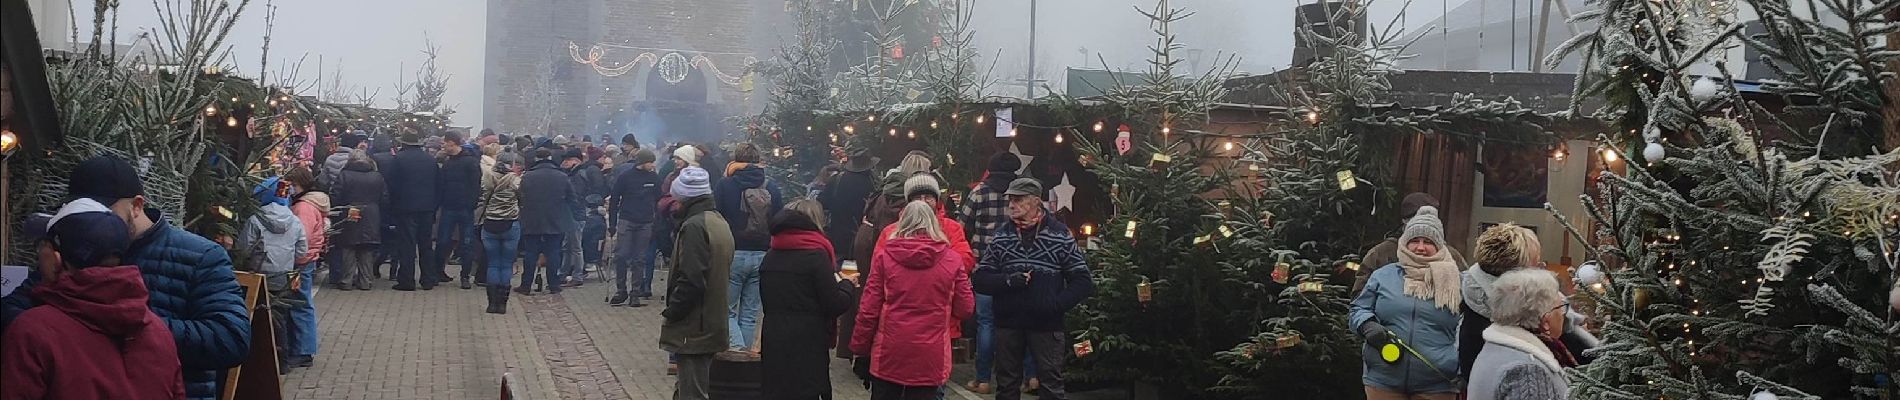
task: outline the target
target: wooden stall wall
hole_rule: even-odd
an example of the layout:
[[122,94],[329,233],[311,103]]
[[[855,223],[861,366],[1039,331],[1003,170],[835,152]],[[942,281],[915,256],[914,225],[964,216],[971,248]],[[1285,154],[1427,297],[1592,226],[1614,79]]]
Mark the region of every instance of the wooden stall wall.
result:
[[[1477,162],[1475,147],[1446,135],[1426,133],[1406,136],[1394,139],[1395,144],[1393,173],[1398,191],[1392,198],[1399,199],[1412,192],[1423,192],[1431,195],[1439,201],[1440,217],[1444,226],[1446,239],[1463,254],[1471,254],[1469,246],[1474,232],[1470,232],[1473,198],[1472,190]],[[1399,217],[1395,209],[1391,211],[1392,220],[1397,221]]]

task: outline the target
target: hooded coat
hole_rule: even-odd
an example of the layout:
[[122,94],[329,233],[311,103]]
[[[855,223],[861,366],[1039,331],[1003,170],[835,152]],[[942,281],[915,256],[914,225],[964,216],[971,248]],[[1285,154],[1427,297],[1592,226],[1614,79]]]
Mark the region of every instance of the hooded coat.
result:
[[320,167],[320,172],[318,176],[318,184],[325,190],[335,190],[337,183],[337,179],[348,164],[350,156],[350,149],[338,149],[340,150],[327,156]]
[[667,284],[665,309],[661,312],[664,319],[659,344],[664,351],[681,354],[714,354],[728,349],[727,290],[734,250],[732,235],[723,217],[716,211],[711,196],[683,198],[674,217],[682,222],[676,233],[675,248]]
[[148,294],[138,266],[96,267],[69,270],[52,282],[32,288],[33,296],[44,305],[25,311],[0,340],[0,380],[6,384],[1,399],[182,399],[186,397],[177,348],[167,324],[147,308]]
[[741,237],[750,213],[744,205],[743,192],[750,189],[763,187],[770,195],[771,203],[766,210],[771,214],[766,217],[768,222],[783,205],[783,200],[777,183],[767,180],[764,168],[756,164],[745,164],[724,179],[718,181],[713,197],[717,202],[719,212],[729,224],[729,228],[733,234],[736,248],[742,251],[764,251],[770,248],[770,236],[748,237]]
[[795,212],[783,212],[773,227],[772,248],[766,252],[761,265],[760,292],[764,309],[764,321],[761,342],[766,351],[762,359],[763,393],[773,393],[775,398],[802,399],[828,398],[831,393],[828,350],[832,347],[836,326],[833,322],[851,308],[854,299],[850,283],[836,279],[834,249],[809,216]]
[[296,258],[301,256],[308,248],[302,224],[290,208],[276,203],[270,203],[260,207],[258,213],[250,218],[236,239],[242,251],[248,257],[244,265],[266,274],[286,273],[294,270]]
[[330,228],[329,211],[331,207],[331,199],[326,193],[319,191],[308,191],[298,197],[297,201],[293,204],[292,209],[302,226],[307,246],[302,253],[296,257],[296,264],[301,265],[321,259],[328,247],[328,237],[327,232]]
[[846,165],[843,170],[835,179],[819,196],[819,201],[827,211],[828,221],[825,225],[826,234],[839,255],[856,260],[853,240],[857,228],[864,217],[864,213],[867,203],[878,190],[876,180],[873,176],[869,163],[865,165]]
[[950,251],[949,243],[921,237],[905,237],[888,241],[879,247],[872,260],[873,268],[865,280],[850,347],[855,354],[870,354],[872,375],[882,380],[904,386],[938,386],[948,382],[951,366],[950,332],[954,322],[969,318],[975,312],[970,277],[962,266],[968,264],[961,253]]
[[387,194],[384,178],[376,169],[373,162],[359,161],[349,163],[338,176],[334,199],[337,205],[350,207],[356,210],[357,219],[353,221],[346,218],[337,224],[337,233],[331,240],[335,246],[377,245],[381,243],[382,211],[381,207]]

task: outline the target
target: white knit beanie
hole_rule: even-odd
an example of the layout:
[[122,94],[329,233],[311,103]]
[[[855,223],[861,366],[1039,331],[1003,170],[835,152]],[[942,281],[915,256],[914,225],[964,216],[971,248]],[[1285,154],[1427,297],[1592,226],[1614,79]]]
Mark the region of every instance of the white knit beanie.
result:
[[682,145],[673,152],[673,156],[686,161],[689,166],[699,166],[699,153],[697,149],[689,145]]
[[1438,216],[1438,210],[1431,206],[1421,206],[1413,217],[1407,222],[1399,243],[1401,247],[1410,242],[1415,238],[1423,237],[1428,239],[1441,248],[1448,245],[1444,238],[1442,224]]

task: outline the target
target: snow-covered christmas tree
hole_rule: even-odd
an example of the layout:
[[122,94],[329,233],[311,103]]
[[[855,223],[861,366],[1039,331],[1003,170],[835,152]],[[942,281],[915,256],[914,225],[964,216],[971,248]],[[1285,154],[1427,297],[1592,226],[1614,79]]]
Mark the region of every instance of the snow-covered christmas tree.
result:
[[[1893,53],[1885,37],[1896,29],[1888,17],[1897,3],[1847,0],[1795,4],[1770,0],[1746,1],[1766,33],[1743,36],[1733,1],[1661,2],[1634,0],[1597,0],[1598,11],[1582,16],[1601,25],[1561,47],[1584,62],[1577,96],[1605,102],[1598,115],[1620,128],[1601,138],[1609,147],[1604,160],[1627,159],[1600,176],[1600,196],[1584,198],[1596,224],[1597,260],[1578,271],[1583,295],[1591,297],[1604,345],[1593,351],[1595,361],[1570,373],[1574,399],[1891,399],[1897,395],[1893,378],[1900,369],[1900,326],[1891,303],[1900,226],[1900,157],[1893,143],[1883,143],[1882,110],[1897,106],[1885,86],[1894,84]],[[1747,94],[1734,88],[1726,53],[1740,45],[1759,51],[1777,78],[1762,83],[1766,94]]]

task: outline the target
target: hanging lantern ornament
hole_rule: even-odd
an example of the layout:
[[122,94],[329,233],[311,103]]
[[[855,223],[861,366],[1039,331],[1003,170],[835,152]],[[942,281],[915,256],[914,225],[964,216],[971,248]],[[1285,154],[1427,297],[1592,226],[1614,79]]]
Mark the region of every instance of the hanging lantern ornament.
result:
[[1645,146],[1643,153],[1646,160],[1652,162],[1659,161],[1665,158],[1667,156],[1665,147],[1658,142],[1652,141]]
[[1285,284],[1290,281],[1291,265],[1284,261],[1276,263],[1271,274],[1272,281],[1279,284]]
[[1145,305],[1153,300],[1153,289],[1148,279],[1144,277],[1142,281],[1137,286],[1137,298],[1139,302]]
[[1119,155],[1126,155],[1132,148],[1131,128],[1128,125],[1124,124],[1119,126],[1117,137],[1115,143]]
[[893,46],[891,51],[891,55],[892,59],[897,60],[902,60],[904,57],[904,46],[900,43]]

